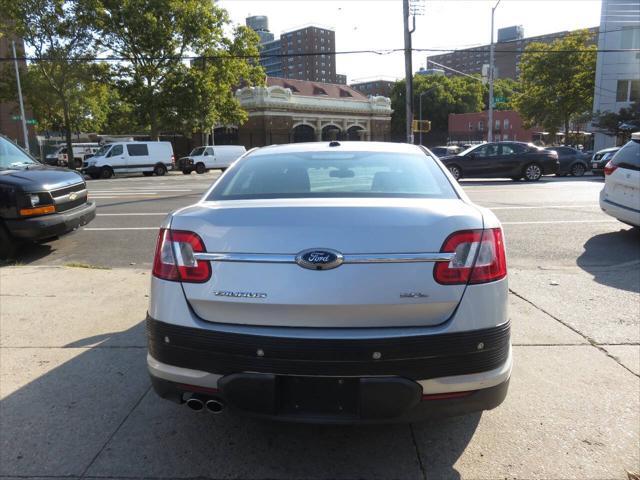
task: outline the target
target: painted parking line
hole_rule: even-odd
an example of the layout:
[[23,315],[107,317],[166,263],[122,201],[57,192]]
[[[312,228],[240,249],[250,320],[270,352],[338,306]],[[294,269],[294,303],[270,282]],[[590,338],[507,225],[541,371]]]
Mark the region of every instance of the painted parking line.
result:
[[84,231],[119,231],[142,230],[157,230],[161,227],[155,226],[157,227],[93,227],[83,228]]
[[497,207],[485,206],[492,210],[521,210],[530,209],[552,209],[575,208],[600,208],[599,205],[543,205],[539,206],[505,206]]
[[150,213],[99,213],[95,215],[98,216],[161,216],[168,215],[169,212],[164,213],[156,212],[152,212]]
[[615,219],[611,219],[609,220],[569,220],[547,221],[533,221],[511,222],[501,222],[502,225],[527,225],[550,224],[579,224],[584,223],[584,224],[607,223],[621,223]]

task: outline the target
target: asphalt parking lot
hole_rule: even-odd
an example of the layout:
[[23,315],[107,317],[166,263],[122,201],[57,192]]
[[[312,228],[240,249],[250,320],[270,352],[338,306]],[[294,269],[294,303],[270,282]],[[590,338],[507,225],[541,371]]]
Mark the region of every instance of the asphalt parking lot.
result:
[[0,478],[190,478],[291,479],[295,478],[510,479],[625,479],[628,471],[640,471],[640,233],[601,213],[597,200],[603,181],[599,178],[546,178],[536,183],[504,181],[462,181],[465,190],[476,203],[493,209],[504,225],[510,277],[510,315],[513,331],[514,368],[508,398],[498,409],[483,414],[408,425],[365,427],[321,427],[282,424],[192,411],[155,397],[146,374],[144,325],[150,269],[158,224],[167,213],[197,200],[219,173],[211,172],[204,175],[120,178],[88,182],[91,197],[98,205],[98,217],[84,229],[50,243],[25,249],[15,265],[0,267]]

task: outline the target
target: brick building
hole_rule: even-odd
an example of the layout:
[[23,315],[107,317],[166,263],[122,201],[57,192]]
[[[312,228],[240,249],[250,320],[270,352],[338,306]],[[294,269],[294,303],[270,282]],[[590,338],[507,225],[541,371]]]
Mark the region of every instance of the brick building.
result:
[[239,143],[248,148],[265,145],[309,141],[346,140],[383,141],[390,140],[391,105],[388,98],[379,96],[369,97],[345,85],[298,80],[268,77],[266,87],[247,87],[236,91],[236,97],[243,108],[248,111],[249,119],[238,131]]
[[[22,125],[21,121],[13,119],[20,115],[19,105],[17,101],[0,102],[0,133],[17,142],[21,145],[23,144],[23,138]],[[13,39],[8,36],[2,36],[0,39],[0,57],[13,57],[13,55],[11,43]],[[24,56],[24,42],[21,40],[16,40],[16,52],[18,57]],[[0,68],[9,69],[10,74],[15,75],[14,65],[13,62],[4,62],[0,64]],[[34,142],[35,134],[34,130],[32,126],[28,126],[30,143]],[[26,67],[26,62],[22,61],[18,63],[21,70]],[[32,118],[31,112],[27,109],[25,113],[28,119]]]
[[354,83],[350,85],[353,88],[366,95],[378,95],[388,97],[390,97],[391,93],[396,82],[394,81],[379,79]]
[[[520,73],[519,66],[523,51],[528,45],[535,42],[544,43],[549,43],[567,36],[574,32],[566,31],[526,38],[522,38],[522,30],[511,27],[507,27],[498,31],[500,37],[495,45],[495,60],[496,78],[506,78],[517,79]],[[452,52],[427,57],[427,67],[437,67],[441,65],[469,74],[486,74],[490,56],[490,44],[476,47],[457,50]],[[588,29],[593,36],[591,43],[595,45],[597,41],[598,27]],[[501,35],[501,31],[518,32],[516,36],[509,36]],[[445,75],[449,76],[457,74],[445,68]]]
[[[488,111],[459,114],[449,114],[448,119],[448,125],[449,141],[454,142],[468,142],[487,141],[488,133]],[[493,114],[494,116],[494,137],[495,141],[516,141],[531,142],[541,139],[543,134],[539,128],[527,129],[523,126],[523,120],[517,112],[512,110],[495,110]]]

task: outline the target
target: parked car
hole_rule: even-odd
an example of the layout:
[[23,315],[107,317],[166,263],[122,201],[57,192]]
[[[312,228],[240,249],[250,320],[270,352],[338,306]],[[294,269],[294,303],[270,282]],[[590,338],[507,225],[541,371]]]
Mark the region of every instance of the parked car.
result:
[[431,152],[435,154],[436,156],[441,157],[449,155],[455,155],[459,153],[462,149],[460,147],[456,146],[440,146],[436,147],[430,148]]
[[117,142],[105,145],[91,157],[84,162],[82,171],[94,179],[101,178],[106,179],[110,178],[116,173],[142,173],[146,176],[156,175],[160,176],[165,175],[167,171],[173,169],[175,159],[173,153],[171,142],[151,142],[137,141],[135,142]]
[[557,152],[558,155],[559,165],[557,176],[564,176],[571,175],[576,177],[580,177],[590,170],[590,156],[573,147],[563,146],[559,146],[557,147],[547,147],[546,150]]
[[185,174],[190,174],[193,170],[200,174],[212,169],[219,169],[223,171],[227,169],[234,161],[246,152],[245,146],[227,145],[217,145],[215,146],[203,146],[195,148],[187,157],[183,157],[178,160],[178,168]]
[[492,212],[473,204],[437,158],[420,146],[391,143],[334,141],[271,146],[251,151],[234,163],[196,204],[169,215],[162,224],[156,247],[147,322],[148,366],[154,389],[161,397],[219,414],[227,405],[235,411],[282,420],[336,423],[405,421],[433,416],[453,415],[494,408],[505,398],[512,364],[507,309],[507,272],[503,235],[499,221]]
[[46,166],[33,158],[0,134],[0,258],[12,258],[18,246],[26,241],[42,241],[62,235],[89,223],[95,216],[96,204],[88,201],[86,183],[81,175],[67,169]]
[[558,166],[557,153],[545,150],[530,143],[516,142],[496,142],[475,145],[454,156],[446,156],[440,158],[455,179],[468,178],[509,178],[516,180],[523,178],[528,181],[537,181],[544,175],[548,175],[556,173]]
[[610,161],[613,156],[621,147],[611,147],[599,151],[593,155],[591,162],[591,170],[594,175],[599,175],[604,176],[604,168],[606,164]]
[[605,184],[600,194],[600,207],[607,214],[625,223],[640,228],[640,132],[632,134],[632,139],[617,151],[604,168]]
[[[85,159],[94,154],[100,149],[100,145],[97,143],[72,143],[73,157],[75,161],[75,168],[81,168]],[[68,166],[68,154],[66,145],[60,145],[56,150],[45,157],[45,163],[54,166]]]

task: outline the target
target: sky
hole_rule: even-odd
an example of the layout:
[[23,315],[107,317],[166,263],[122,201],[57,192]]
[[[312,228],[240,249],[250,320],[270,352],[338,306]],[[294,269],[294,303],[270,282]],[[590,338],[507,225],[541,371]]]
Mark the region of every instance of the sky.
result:
[[[268,15],[270,29],[275,35],[311,24],[333,28],[336,33],[336,51],[403,48],[402,0],[218,0],[218,5],[226,9],[234,23],[244,24],[246,17],[252,15]],[[496,0],[422,0],[423,15],[416,18],[416,29],[412,38],[414,48],[452,49],[484,45],[490,42],[491,10]],[[526,37],[568,30],[598,26],[600,21],[601,0],[501,0],[495,14],[496,39],[498,28],[522,24]],[[336,55],[337,73],[347,74],[348,82],[377,78],[395,79],[404,77],[404,61],[402,51],[386,55],[368,54]],[[425,65],[426,52],[413,54],[413,71]]]

